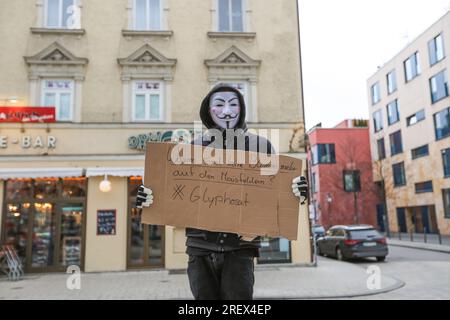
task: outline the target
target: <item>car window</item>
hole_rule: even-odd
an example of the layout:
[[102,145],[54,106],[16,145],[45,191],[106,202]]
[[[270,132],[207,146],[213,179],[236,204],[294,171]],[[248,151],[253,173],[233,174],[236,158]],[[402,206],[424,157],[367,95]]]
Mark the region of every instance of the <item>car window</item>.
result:
[[373,229],[367,229],[363,230],[354,230],[350,231],[350,238],[353,239],[359,239],[376,238],[381,237],[377,230]]

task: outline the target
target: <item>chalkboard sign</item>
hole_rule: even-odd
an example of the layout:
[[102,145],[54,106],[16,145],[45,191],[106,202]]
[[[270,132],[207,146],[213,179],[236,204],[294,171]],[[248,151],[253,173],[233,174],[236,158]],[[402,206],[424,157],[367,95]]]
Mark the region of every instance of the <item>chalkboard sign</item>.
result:
[[110,210],[97,210],[97,235],[116,235],[116,212],[115,208]]

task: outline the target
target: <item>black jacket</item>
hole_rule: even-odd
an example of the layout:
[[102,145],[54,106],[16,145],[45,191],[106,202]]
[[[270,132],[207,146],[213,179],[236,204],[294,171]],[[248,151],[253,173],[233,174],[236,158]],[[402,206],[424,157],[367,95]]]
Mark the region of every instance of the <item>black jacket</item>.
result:
[[[248,250],[250,254],[258,256],[259,241],[258,239],[251,242],[241,240],[238,234],[213,232],[191,228],[186,228],[187,243],[187,253],[197,255],[207,254],[211,252],[225,252],[239,250]],[[241,109],[240,118],[235,129],[242,129],[241,133],[245,135],[245,146],[240,146],[235,143],[227,141],[225,143],[225,148],[242,149],[246,151],[250,151],[271,154],[275,153],[270,141],[262,137],[252,134],[247,131],[247,126],[245,121],[246,111],[245,101],[240,91],[226,84],[219,84],[212,89],[202,102],[200,110],[200,118],[207,129],[217,129],[222,131],[225,141],[225,131],[216,125],[210,115],[209,109],[211,96],[216,92],[231,91],[235,92],[239,98]],[[210,145],[214,147],[214,141],[206,134],[200,139],[194,140],[192,144],[206,146]]]

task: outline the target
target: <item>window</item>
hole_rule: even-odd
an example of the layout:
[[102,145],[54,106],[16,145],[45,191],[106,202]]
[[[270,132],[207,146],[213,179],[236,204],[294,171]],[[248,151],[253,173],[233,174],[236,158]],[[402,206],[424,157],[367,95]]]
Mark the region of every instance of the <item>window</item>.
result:
[[425,119],[425,110],[422,109],[415,114],[407,118],[407,126],[411,126]]
[[312,174],[312,191],[313,193],[317,193],[317,180],[316,182],[317,177],[317,173],[315,172],[313,173]]
[[399,116],[398,105],[398,100],[394,100],[394,101],[388,104],[387,106],[388,124],[391,125],[398,122],[400,118]]
[[219,22],[218,31],[221,32],[244,32],[243,9],[243,0],[218,0],[218,17]]
[[449,96],[448,83],[446,72],[446,69],[430,79],[430,84],[432,103],[434,103],[443,99]]
[[374,131],[375,133],[380,131],[383,129],[383,125],[382,112],[383,111],[379,110],[373,114],[374,127]]
[[428,182],[416,183],[415,186],[415,193],[424,193],[433,192],[433,186],[432,181],[426,181]]
[[397,83],[395,70],[394,70],[387,74],[387,88],[388,94],[391,94],[397,90]]
[[444,48],[443,38],[442,34],[439,34],[439,35],[429,42],[428,45],[429,52],[430,64],[432,66],[434,65],[443,59],[444,59],[445,55]]
[[336,163],[335,152],[335,145],[333,144],[319,144],[312,147],[313,163],[313,165],[320,164],[331,164]]
[[398,131],[391,134],[390,133],[390,138],[391,156],[404,152],[403,151],[402,142],[401,131]]
[[436,114],[434,116],[435,129],[436,139],[439,140],[444,138],[450,135],[450,108],[447,108]]
[[56,121],[73,121],[74,91],[74,84],[72,80],[43,80],[42,101],[42,106],[54,106],[56,114]]
[[442,151],[443,163],[444,173],[444,177],[450,177],[450,148],[448,148],[443,150]]
[[360,171],[344,171],[343,175],[344,179],[344,190],[347,192],[357,192],[361,191],[360,178]]
[[133,104],[133,121],[163,121],[163,108],[162,110],[163,103],[162,84],[158,82],[140,81],[136,81],[134,85]]
[[384,138],[380,138],[382,139],[377,140],[378,160],[382,160],[386,158],[385,143]]
[[134,0],[134,26],[135,30],[161,30],[161,24],[162,11],[161,0]]
[[45,0],[45,28],[57,28],[76,29],[80,29],[80,11],[74,0]]
[[406,82],[409,82],[421,73],[420,66],[419,52],[416,52],[404,62],[405,76]]
[[404,164],[402,161],[401,163],[395,164],[393,166],[393,170],[394,186],[396,187],[405,186],[406,184],[405,171]]
[[413,160],[416,159],[430,155],[429,154],[429,149],[428,145],[425,145],[414,149],[411,151]]
[[379,83],[378,82],[371,87],[372,103],[373,105],[377,103],[381,100],[380,89]]
[[443,198],[444,210],[444,214],[445,218],[450,218],[450,189],[444,189],[442,190]]

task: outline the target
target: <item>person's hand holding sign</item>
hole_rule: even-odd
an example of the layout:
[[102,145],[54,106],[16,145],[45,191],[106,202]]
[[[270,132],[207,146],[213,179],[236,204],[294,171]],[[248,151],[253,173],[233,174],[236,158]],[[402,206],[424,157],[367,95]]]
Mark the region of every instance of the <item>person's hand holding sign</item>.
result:
[[294,195],[300,198],[302,206],[303,205],[305,204],[308,197],[308,185],[306,177],[302,176],[301,176],[294,179],[293,180],[292,188]]
[[138,209],[142,209],[144,207],[149,207],[152,203],[153,205],[153,193],[151,189],[146,187],[142,184],[138,189],[138,191],[136,201],[136,206]]

